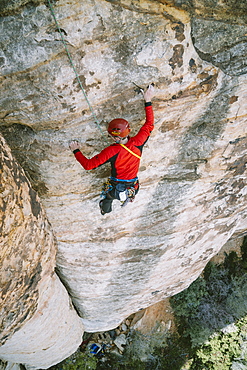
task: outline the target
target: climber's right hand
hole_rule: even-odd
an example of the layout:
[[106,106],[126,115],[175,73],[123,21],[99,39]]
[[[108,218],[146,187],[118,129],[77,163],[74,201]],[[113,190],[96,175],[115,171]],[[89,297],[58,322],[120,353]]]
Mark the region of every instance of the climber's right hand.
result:
[[142,89],[143,95],[145,102],[151,102],[152,98],[153,98],[155,89],[154,90],[154,85],[152,84],[150,84],[145,92],[144,93]]
[[70,142],[69,147],[72,152],[77,149],[80,149],[80,146],[78,141],[74,140]]

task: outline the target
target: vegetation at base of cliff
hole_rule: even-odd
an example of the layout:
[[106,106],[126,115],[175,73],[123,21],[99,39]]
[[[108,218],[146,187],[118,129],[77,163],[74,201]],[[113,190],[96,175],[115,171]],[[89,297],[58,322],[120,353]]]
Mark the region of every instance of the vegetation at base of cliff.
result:
[[190,348],[190,358],[185,369],[201,370],[215,370],[240,369],[247,364],[247,238],[245,238],[242,248],[242,256],[238,257],[236,253],[232,252],[226,256],[224,263],[217,265],[210,263],[207,265],[202,276],[192,283],[189,288],[169,299],[174,311],[178,331],[181,341],[188,341]]
[[98,361],[96,357],[95,357],[87,351],[81,353],[78,349],[78,351],[68,358],[60,363],[50,368],[49,370],[96,370],[97,368],[97,363]]
[[94,365],[84,363],[81,367],[66,367],[56,368],[63,370],[83,369],[87,370],[91,369],[104,370],[108,369],[117,370],[167,370],[242,370],[247,368],[247,237],[245,237],[242,249],[242,256],[238,257],[236,253],[232,252],[226,256],[224,263],[218,265],[210,262],[206,267],[202,276],[192,283],[189,288],[171,298],[170,302],[173,309],[177,330],[174,334],[157,328],[151,336],[145,336],[134,330],[130,338],[122,356],[107,352],[103,359],[95,359]]
[[[236,253],[232,252],[226,256],[224,263],[219,265],[208,263],[202,276],[192,283],[189,288],[171,298],[170,302],[173,309],[178,333],[172,334],[167,334],[165,338],[155,346],[151,346],[147,343],[149,350],[145,362],[141,360],[146,357],[140,352],[141,344],[145,338],[139,338],[135,335],[131,344],[132,350],[127,347],[121,364],[107,368],[111,369],[140,369],[183,370],[187,369],[194,370],[242,370],[247,364],[247,236],[242,246],[242,256],[238,257]],[[133,342],[137,348],[133,352]]]

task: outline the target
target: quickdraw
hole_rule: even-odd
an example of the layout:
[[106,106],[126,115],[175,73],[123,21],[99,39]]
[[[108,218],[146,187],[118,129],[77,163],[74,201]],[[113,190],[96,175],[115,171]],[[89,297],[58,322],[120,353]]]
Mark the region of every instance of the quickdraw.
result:
[[121,202],[122,203],[121,206],[122,207],[126,206],[129,202],[133,202],[135,198],[135,187],[130,187],[125,190],[126,194],[126,200]]
[[101,198],[105,198],[107,193],[111,191],[113,188],[112,184],[110,183],[110,179],[107,180],[107,181],[103,183],[102,187]]

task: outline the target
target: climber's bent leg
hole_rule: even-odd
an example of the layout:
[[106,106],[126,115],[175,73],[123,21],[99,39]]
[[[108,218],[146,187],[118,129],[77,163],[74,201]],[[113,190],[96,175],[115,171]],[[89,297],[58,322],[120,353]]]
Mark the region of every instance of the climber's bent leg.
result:
[[99,204],[102,216],[103,215],[106,213],[110,213],[112,210],[112,203],[114,198],[111,197],[108,193],[104,199],[100,200]]

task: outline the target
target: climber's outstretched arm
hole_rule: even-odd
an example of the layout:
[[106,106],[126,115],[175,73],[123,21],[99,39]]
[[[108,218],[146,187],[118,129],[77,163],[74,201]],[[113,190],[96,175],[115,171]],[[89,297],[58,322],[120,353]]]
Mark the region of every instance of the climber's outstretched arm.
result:
[[146,119],[145,123],[140,129],[138,133],[134,137],[135,141],[135,145],[142,146],[143,146],[149,137],[151,133],[154,128],[154,118],[151,99],[153,98],[155,92],[154,87],[151,83],[145,92],[142,89],[142,93],[145,101],[145,105]]
[[111,145],[107,147],[93,157],[88,159],[88,158],[84,156],[82,152],[80,150],[80,145],[77,140],[73,140],[69,145],[69,146],[75,157],[78,162],[82,165],[85,170],[91,170],[96,168],[105,163],[110,161],[112,157],[113,157],[120,151],[121,147],[122,146]]

